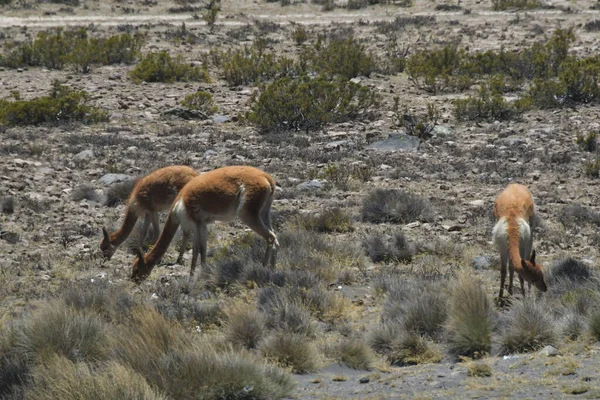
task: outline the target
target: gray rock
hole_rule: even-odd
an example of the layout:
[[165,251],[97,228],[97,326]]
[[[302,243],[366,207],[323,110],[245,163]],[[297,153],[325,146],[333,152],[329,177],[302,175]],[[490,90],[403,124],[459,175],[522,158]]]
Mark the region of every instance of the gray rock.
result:
[[232,119],[228,116],[226,115],[222,115],[216,114],[211,116],[212,120],[216,123],[224,123],[232,121],[230,120]]
[[420,144],[419,138],[401,133],[397,134],[390,134],[388,138],[384,140],[376,142],[367,147],[370,149],[373,149],[379,151],[418,151]]
[[368,383],[370,382],[370,378],[366,377],[363,377],[359,379],[359,383],[364,384]]
[[110,174],[106,174],[100,178],[98,180],[106,186],[109,186],[115,183],[121,182],[132,179],[132,177],[128,175],[122,174],[118,174],[108,173]]
[[197,119],[204,120],[209,118],[207,115],[197,110],[193,110],[185,108],[178,107],[174,107],[163,112],[163,116],[173,116],[184,119],[188,120]]
[[326,149],[330,150],[339,148],[344,145],[349,144],[352,142],[348,140],[338,140],[326,144],[324,147]]
[[19,236],[17,233],[13,232],[4,231],[0,231],[0,239],[4,240],[10,244],[15,244],[19,242]]
[[481,255],[476,257],[475,257],[472,263],[473,268],[477,270],[486,269],[490,268],[491,264],[491,262],[490,257]]
[[448,139],[454,137],[454,133],[452,129],[447,127],[443,126],[436,125],[431,132],[431,136],[437,138],[443,138]]
[[94,158],[94,154],[93,150],[90,149],[79,152],[74,157],[75,160],[89,160],[93,158]]
[[219,155],[218,154],[218,152],[214,150],[210,149],[204,152],[204,158],[208,158]]
[[324,185],[322,181],[318,180],[311,180],[297,185],[297,189],[302,190],[307,190],[322,189]]
[[510,147],[526,143],[525,139],[521,137],[510,136],[510,137],[503,138],[499,139],[494,142],[495,145],[506,146]]
[[548,345],[542,349],[539,353],[539,355],[547,356],[550,357],[558,355],[558,349],[557,349],[551,345]]

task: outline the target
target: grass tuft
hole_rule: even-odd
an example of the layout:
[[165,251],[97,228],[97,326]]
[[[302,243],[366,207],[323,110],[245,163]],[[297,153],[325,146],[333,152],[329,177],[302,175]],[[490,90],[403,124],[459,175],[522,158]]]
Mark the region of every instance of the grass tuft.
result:
[[502,348],[501,353],[506,354],[520,352],[534,351],[548,344],[552,344],[556,337],[555,324],[547,304],[539,301],[533,298],[526,298],[513,304],[507,316],[506,326],[501,339]]
[[278,332],[266,340],[260,347],[261,352],[265,357],[274,361],[282,366],[291,368],[292,372],[302,374],[316,371],[317,367],[318,354],[312,343],[304,336],[293,334],[289,334],[282,332]]
[[402,190],[388,189],[376,189],[368,194],[363,202],[362,211],[363,220],[374,223],[400,223],[404,224],[418,220],[423,221],[429,221],[433,220],[434,214],[433,209],[428,200],[420,196]]

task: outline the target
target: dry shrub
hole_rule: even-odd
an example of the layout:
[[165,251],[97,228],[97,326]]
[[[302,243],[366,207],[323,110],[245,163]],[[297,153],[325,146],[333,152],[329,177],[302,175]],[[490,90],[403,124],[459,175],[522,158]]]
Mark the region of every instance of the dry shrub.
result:
[[285,367],[290,367],[292,372],[302,374],[316,371],[317,368],[318,354],[314,346],[305,336],[294,334],[290,334],[283,332],[278,332],[266,340],[260,347],[262,354],[267,358],[272,360]]
[[556,337],[555,322],[549,309],[549,304],[535,299],[535,298],[528,297],[518,301],[514,302],[506,318],[506,325],[501,340],[503,354],[532,351],[536,350],[548,344],[552,344]]
[[492,369],[490,365],[484,362],[478,361],[480,362],[471,362],[467,364],[467,375],[470,377],[488,377],[492,376]]
[[600,341],[600,310],[597,310],[593,313],[592,313],[589,319],[588,326],[589,332],[591,335],[595,340]]
[[398,231],[393,234],[393,237],[389,238],[384,235],[376,234],[378,235],[371,236],[363,240],[363,246],[366,250],[369,257],[373,262],[411,262],[414,252],[412,247],[404,235],[402,231]]
[[350,338],[346,339],[335,345],[333,350],[337,360],[343,363],[350,368],[362,370],[372,370],[376,357],[371,348],[364,341]]
[[368,194],[363,202],[362,213],[363,220],[374,223],[400,223],[404,224],[419,220],[424,221],[432,221],[434,216],[433,208],[428,200],[418,195],[401,190],[387,189],[376,189]]
[[267,314],[267,326],[272,329],[279,330],[289,333],[298,334],[310,337],[315,337],[317,328],[311,318],[310,312],[300,301],[290,301],[286,298],[280,297],[270,304],[269,311]]
[[141,375],[124,366],[114,362],[110,362],[98,368],[93,368],[85,363],[74,363],[63,357],[55,357],[34,370],[31,378],[32,382],[31,388],[27,392],[27,399],[34,400],[67,400],[90,399],[104,400],[123,399],[136,399],[155,400],[166,399],[168,398],[152,388]]
[[298,224],[304,229],[327,233],[336,232],[343,233],[350,232],[354,230],[353,224],[351,216],[339,207],[334,207],[336,208],[327,209],[316,215],[308,214],[298,217]]
[[112,185],[106,190],[105,197],[105,205],[108,207],[115,207],[120,204],[125,203],[131,192],[136,184],[140,179],[139,177],[126,180]]
[[248,306],[239,306],[231,309],[228,313],[228,318],[225,329],[225,333],[227,340],[236,346],[250,349],[258,347],[259,342],[266,336],[266,321],[264,316],[258,311]]
[[385,356],[391,364],[402,366],[414,365],[426,363],[436,363],[442,360],[442,356],[438,349],[421,336],[415,333],[406,331],[403,326],[397,323],[384,323],[376,327],[370,332],[368,340],[369,344],[376,352]]
[[16,324],[9,333],[12,344],[12,352],[22,355],[31,361],[44,360],[57,354],[65,357],[73,361],[98,361],[106,358],[108,350],[108,341],[106,324],[98,315],[75,310],[69,307],[62,301],[54,301],[37,310],[25,321]]
[[447,322],[448,340],[452,354],[472,357],[481,356],[490,352],[494,317],[492,303],[489,297],[477,280],[464,277],[456,282],[451,293],[449,309],[449,317]]

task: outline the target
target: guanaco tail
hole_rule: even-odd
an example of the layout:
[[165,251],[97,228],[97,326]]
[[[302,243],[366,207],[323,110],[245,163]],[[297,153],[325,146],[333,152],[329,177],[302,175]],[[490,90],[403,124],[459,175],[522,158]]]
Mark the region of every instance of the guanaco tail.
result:
[[525,294],[524,281],[528,282],[529,291],[532,284],[541,291],[547,291],[542,265],[535,263],[536,254],[533,248],[533,232],[531,226],[535,219],[535,207],[532,195],[526,187],[520,184],[509,184],[505,190],[498,195],[495,204],[494,213],[497,220],[492,232],[493,240],[500,253],[501,265],[501,278],[499,298],[502,299],[507,270],[509,270],[509,280],[508,291],[512,296],[513,280],[514,271],[518,274],[523,295]]

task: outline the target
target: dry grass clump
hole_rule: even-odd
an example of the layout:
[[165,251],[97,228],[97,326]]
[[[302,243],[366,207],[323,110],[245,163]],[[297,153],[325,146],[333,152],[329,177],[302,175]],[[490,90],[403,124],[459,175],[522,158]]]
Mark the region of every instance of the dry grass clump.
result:
[[595,310],[590,316],[589,320],[588,325],[589,332],[594,340],[600,341],[600,310]]
[[405,331],[414,333],[418,335],[425,335],[435,339],[442,331],[447,317],[447,297],[442,284],[437,282],[415,281],[405,280],[390,288],[386,301],[383,306],[382,320],[388,322],[388,321],[400,324]]
[[501,339],[502,348],[501,352],[505,354],[519,352],[524,352],[536,350],[548,344],[553,343],[556,337],[556,333],[555,322],[550,312],[548,303],[537,300],[534,298],[527,297],[519,301],[515,301],[512,306],[506,317],[505,327]]
[[93,186],[85,184],[86,185],[81,185],[75,188],[71,196],[74,202],[78,202],[82,200],[86,200],[95,202],[102,203],[104,198],[95,190]]
[[111,321],[124,321],[130,317],[135,305],[134,297],[120,286],[110,283],[106,280],[94,280],[94,282],[86,280],[73,283],[69,283],[61,288],[61,296],[66,305],[76,310],[85,311],[92,311],[101,316],[104,320]]
[[334,232],[343,233],[350,232],[354,230],[352,219],[350,215],[339,207],[328,209],[316,215],[312,214],[303,215],[298,218],[298,225],[306,230],[311,230],[319,232],[328,233]]
[[371,370],[375,363],[376,357],[371,348],[365,341],[352,338],[347,338],[332,346],[332,352],[337,361],[341,362],[350,368],[361,370]]
[[315,347],[305,336],[296,334],[290,334],[283,332],[279,332],[266,339],[260,346],[261,353],[268,359],[273,360],[282,366],[291,368],[292,372],[301,374],[313,372],[317,369],[317,361],[319,357]]
[[110,207],[115,207],[120,204],[125,203],[131,192],[136,184],[140,178],[131,179],[111,185],[106,191],[105,196],[105,206]]
[[452,289],[449,306],[448,320],[446,326],[449,334],[448,338],[451,354],[473,357],[481,356],[490,352],[492,343],[491,339],[494,321],[492,302],[479,282],[470,278],[463,278],[458,280]]
[[434,212],[432,207],[428,200],[418,195],[407,192],[403,190],[387,189],[377,189],[370,192],[364,200],[362,208],[362,216],[363,220],[373,223],[382,223],[387,222],[404,224],[415,221],[432,221],[434,216]]
[[403,326],[398,323],[391,322],[381,324],[375,327],[370,333],[368,339],[369,345],[378,353],[384,355],[391,364],[401,366],[406,366],[427,363],[436,363],[442,360],[442,356],[438,349],[423,337],[413,332],[407,332]]
[[373,262],[410,262],[414,254],[414,250],[404,235],[402,231],[396,231],[391,238],[386,235],[377,234],[369,237],[363,240],[363,246],[366,250],[369,257]]
[[225,328],[225,335],[228,341],[234,345],[249,349],[256,348],[261,340],[265,337],[267,332],[265,316],[257,310],[249,306],[238,306],[231,309],[228,313],[228,319]]
[[97,361],[105,359],[108,353],[108,339],[106,323],[96,314],[88,313],[68,307],[64,301],[53,301],[37,310],[24,321],[20,321],[7,331],[10,353],[18,354],[29,361],[42,361],[55,354],[61,355],[75,362],[80,361]]
[[467,376],[472,377],[488,377],[492,376],[492,370],[491,366],[487,363],[481,361],[477,362],[469,362],[467,365]]
[[115,362],[110,362],[97,368],[92,367],[85,363],[74,363],[66,358],[57,356],[48,362],[36,368],[33,372],[31,377],[32,383],[31,387],[27,392],[27,399],[36,400],[67,400],[90,399],[104,400],[121,399],[139,399],[156,400],[167,399],[167,397],[151,387],[142,376],[128,368]]
[[307,337],[312,337],[316,336],[317,328],[311,317],[310,311],[302,303],[297,300],[291,301],[283,297],[279,297],[269,304],[266,314],[266,323],[269,328],[272,329],[289,333],[303,335]]
[[564,206],[559,214],[558,219],[565,227],[576,228],[585,224],[589,224],[600,225],[600,214],[580,203],[571,203]]

